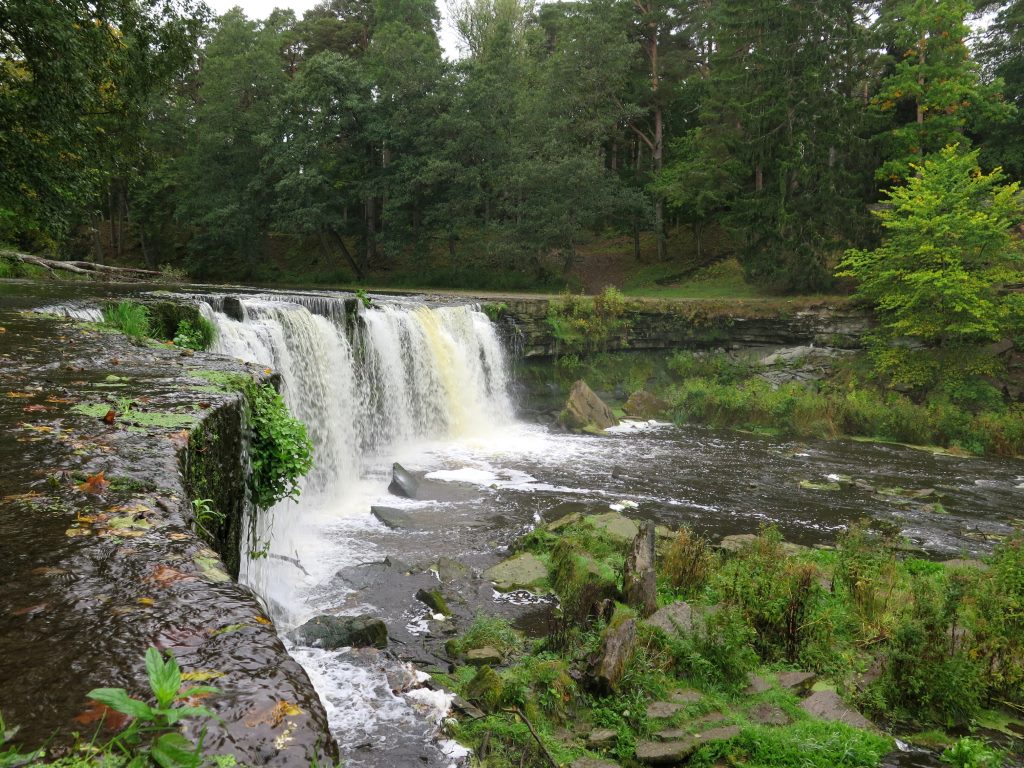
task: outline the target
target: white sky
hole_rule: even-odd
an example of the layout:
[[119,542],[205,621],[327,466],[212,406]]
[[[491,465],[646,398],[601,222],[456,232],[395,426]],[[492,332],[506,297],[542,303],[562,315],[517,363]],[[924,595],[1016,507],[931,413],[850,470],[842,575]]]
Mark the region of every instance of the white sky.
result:
[[[208,4],[215,14],[222,14],[234,6],[240,6],[250,19],[266,19],[275,7],[292,8],[300,19],[304,12],[316,4],[318,0],[206,0]],[[459,58],[457,42],[457,34],[448,20],[449,15],[444,0],[439,0],[438,5],[441,18],[441,27],[439,33],[439,39],[448,59],[455,59]]]

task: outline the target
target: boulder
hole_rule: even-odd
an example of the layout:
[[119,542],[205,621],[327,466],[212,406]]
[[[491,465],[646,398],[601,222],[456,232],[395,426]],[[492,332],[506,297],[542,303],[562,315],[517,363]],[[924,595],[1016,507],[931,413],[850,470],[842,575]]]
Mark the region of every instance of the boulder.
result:
[[669,700],[673,702],[685,704],[695,703],[703,699],[703,694],[693,689],[683,689],[675,691],[669,696]]
[[[758,538],[756,534],[735,534],[724,536],[718,545],[724,552],[737,553],[746,546],[754,542]],[[807,550],[804,546],[784,541],[781,544],[783,552],[786,556],[792,556]]]
[[346,616],[320,615],[288,633],[288,637],[298,645],[320,648],[331,650],[346,647],[365,647],[370,646],[382,649],[387,647],[388,637],[387,628],[383,621],[370,615]]
[[502,562],[484,572],[484,578],[494,583],[496,588],[502,591],[534,588],[544,583],[548,577],[548,569],[539,558],[530,553],[523,553]]
[[606,693],[615,691],[623,675],[634,650],[636,642],[636,624],[632,618],[617,626],[606,630],[598,657],[593,669],[592,677],[596,688]]
[[391,494],[407,498],[413,499],[417,498],[417,492],[419,484],[417,479],[396,461],[392,468],[392,479],[388,489]]
[[663,416],[668,408],[668,404],[657,396],[645,390],[640,390],[631,394],[623,407],[624,414],[632,418],[649,420]]
[[623,589],[627,604],[634,608],[644,617],[649,616],[657,610],[657,587],[655,569],[655,534],[654,525],[648,522],[643,524],[633,541],[625,562]]
[[874,729],[873,724],[857,711],[843,701],[836,691],[822,690],[814,693],[799,704],[807,713],[822,720],[840,722],[862,729]]
[[769,680],[759,675],[751,673],[748,676],[748,686],[744,689],[743,693],[747,695],[757,695],[771,690],[772,686]]
[[611,410],[589,387],[583,380],[578,380],[573,384],[564,408],[559,417],[562,424],[573,429],[583,429],[587,427],[594,427],[598,429],[605,429],[618,423]]

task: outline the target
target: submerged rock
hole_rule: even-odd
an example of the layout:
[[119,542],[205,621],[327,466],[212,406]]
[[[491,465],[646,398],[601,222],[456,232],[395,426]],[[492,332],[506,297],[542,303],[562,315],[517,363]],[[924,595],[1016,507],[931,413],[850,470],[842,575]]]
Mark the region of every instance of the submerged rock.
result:
[[371,646],[382,649],[387,647],[388,637],[387,628],[383,621],[370,615],[345,616],[320,615],[288,633],[288,637],[298,645],[332,650],[345,647],[362,647]]
[[548,569],[540,559],[531,553],[523,553],[502,562],[490,568],[483,574],[485,578],[493,582],[496,588],[502,591],[509,591],[517,589],[527,589],[538,587],[548,579]]
[[611,410],[589,387],[583,380],[578,380],[573,384],[564,408],[559,417],[562,424],[573,429],[583,429],[587,427],[594,427],[598,429],[605,429],[618,423]]
[[414,476],[397,462],[392,466],[392,479],[388,489],[391,494],[407,498],[413,499],[417,498],[418,485],[418,481]]
[[844,723],[851,726],[864,729],[874,729],[873,724],[866,718],[842,700],[837,692],[829,690],[822,690],[814,693],[800,704],[801,708],[809,714],[823,720]]
[[645,390],[640,390],[631,394],[623,407],[623,411],[627,416],[638,419],[653,419],[663,416],[668,408],[668,404],[659,397]]

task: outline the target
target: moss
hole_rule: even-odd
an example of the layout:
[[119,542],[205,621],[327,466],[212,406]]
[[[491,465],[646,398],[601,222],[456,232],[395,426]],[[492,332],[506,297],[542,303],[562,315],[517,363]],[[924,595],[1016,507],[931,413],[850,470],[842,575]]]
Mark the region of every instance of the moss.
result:
[[240,391],[252,380],[248,375],[227,371],[215,370],[193,369],[188,372],[188,376],[209,382],[217,391],[223,392]]
[[119,410],[117,406],[105,403],[91,404],[80,404],[73,405],[70,411],[99,419],[104,417],[109,411],[114,410],[115,414],[114,425],[121,427],[140,427],[170,429],[177,429],[193,426],[197,421],[196,414],[165,411],[140,411],[131,406],[126,410]]

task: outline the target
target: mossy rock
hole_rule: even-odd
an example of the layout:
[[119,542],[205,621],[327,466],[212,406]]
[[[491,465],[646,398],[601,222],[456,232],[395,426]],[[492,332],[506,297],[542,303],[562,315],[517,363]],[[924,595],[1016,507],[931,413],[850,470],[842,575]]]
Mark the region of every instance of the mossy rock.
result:
[[451,612],[445,599],[439,590],[429,590],[419,589],[415,595],[416,599],[425,604],[433,613],[447,616],[451,616]]
[[502,591],[510,591],[518,589],[536,590],[545,588],[548,582],[549,573],[547,567],[541,559],[531,553],[521,553],[490,568],[484,572],[484,578],[494,583],[496,588]]
[[466,692],[467,698],[481,706],[485,711],[492,712],[499,708],[504,690],[504,684],[500,675],[489,666],[482,666],[467,685]]
[[639,527],[636,522],[616,512],[610,512],[586,517],[587,521],[613,538],[624,543],[631,542],[639,532]]

